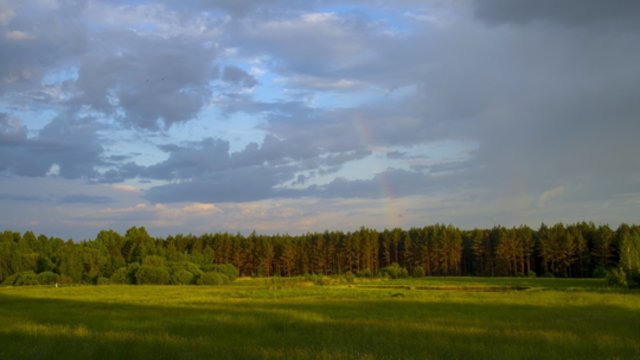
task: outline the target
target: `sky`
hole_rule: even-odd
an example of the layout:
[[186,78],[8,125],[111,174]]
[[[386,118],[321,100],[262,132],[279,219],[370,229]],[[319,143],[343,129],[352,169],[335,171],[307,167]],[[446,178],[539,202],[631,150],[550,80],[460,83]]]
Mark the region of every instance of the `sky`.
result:
[[93,238],[101,228],[123,232],[131,226],[145,226],[152,235],[215,232],[301,233],[330,230],[405,228],[444,223],[466,228],[586,221],[602,224],[638,223],[640,213],[640,2],[635,0],[399,0],[395,1],[269,0],[0,0],[0,230],[27,231],[80,240]]

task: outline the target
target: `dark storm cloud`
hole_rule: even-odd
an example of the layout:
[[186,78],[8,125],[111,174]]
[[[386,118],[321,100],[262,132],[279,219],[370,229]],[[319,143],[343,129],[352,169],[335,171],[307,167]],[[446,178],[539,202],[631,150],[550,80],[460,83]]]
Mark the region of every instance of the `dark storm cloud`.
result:
[[0,194],[0,200],[6,201],[17,202],[31,202],[40,203],[50,201],[50,198],[42,196],[34,195],[26,195],[4,194]]
[[196,202],[236,202],[260,200],[272,197],[274,193],[273,186],[288,178],[288,173],[284,178],[279,170],[271,167],[258,166],[218,172],[212,178],[202,177],[195,180],[153,187],[145,193],[145,198],[153,202],[183,202],[187,201]]
[[258,83],[256,79],[245,71],[244,70],[234,66],[226,66],[223,71],[221,78],[224,81],[233,84],[240,85],[244,87],[250,88],[254,87]]
[[215,139],[205,139],[200,142],[186,147],[174,146],[164,146],[163,149],[169,153],[169,158],[165,161],[142,170],[143,176],[158,179],[184,179],[178,183],[153,187],[144,196],[152,202],[173,202],[190,201],[211,202],[234,201],[249,201],[265,199],[273,196],[275,186],[293,177],[299,166],[294,164],[275,165],[270,161],[281,161],[281,155],[273,148],[279,145],[271,143],[276,139],[266,139],[261,147],[256,144],[250,144],[241,152],[229,153],[229,142]]
[[121,109],[124,113],[123,121],[127,124],[146,129],[157,129],[162,126],[167,128],[176,123],[189,121],[199,112],[211,94],[208,83],[217,78],[217,69],[214,64],[215,52],[213,48],[207,47],[200,42],[185,38],[168,39],[140,36],[132,32],[106,34],[115,45],[86,54],[81,58],[75,96],[70,102],[77,106],[87,105],[96,110],[109,114],[114,114]]
[[103,204],[113,203],[114,199],[108,196],[101,196],[82,194],[72,194],[59,197],[52,195],[26,195],[4,194],[0,194],[0,200],[6,201],[17,202],[56,203],[57,204]]
[[416,172],[397,169],[390,169],[375,175],[372,179],[364,180],[349,180],[342,178],[337,178],[327,185],[319,186],[312,186],[303,190],[296,190],[289,192],[284,192],[290,196],[314,196],[322,198],[366,198],[371,199],[387,197],[400,197],[425,193],[433,189],[437,186],[441,186],[442,182],[433,179],[426,175]]
[[[323,169],[326,173],[338,171],[345,163],[362,158],[371,153],[365,150],[334,153],[327,156],[321,148],[309,148],[308,152],[299,152],[297,148],[286,140],[280,140],[268,135],[261,144],[253,143],[246,146],[242,151],[230,152],[229,142],[218,139],[208,138],[196,143],[188,143],[181,145],[168,144],[160,147],[170,155],[165,161],[146,167],[129,164],[106,175],[103,181],[110,182],[117,179],[136,177],[160,180],[180,180],[180,183],[157,186],[146,192],[146,199],[156,202],[195,201],[199,195],[202,201],[249,201],[265,199],[273,196],[282,197],[284,193],[276,188],[286,182],[296,181],[298,172],[313,169]],[[303,196],[302,193],[290,192],[289,195]]]
[[81,194],[71,194],[73,195],[68,195],[61,198],[59,202],[63,204],[105,204],[112,203],[115,201],[111,197],[105,196],[100,196]]
[[538,20],[552,22],[571,26],[575,25],[586,26],[602,23],[613,23],[637,26],[640,18],[640,2],[633,0],[617,0],[613,1],[591,0],[538,0],[534,1],[522,0],[476,0],[476,16],[490,23],[509,23],[524,24]]
[[21,124],[16,120],[8,120],[4,115],[4,121],[0,115],[0,171],[7,170],[20,176],[44,176],[57,166],[57,171],[63,178],[95,177],[97,173],[95,167],[102,163],[101,156],[103,151],[96,134],[98,129],[92,119],[57,118],[52,121],[40,131],[36,137],[28,138]]

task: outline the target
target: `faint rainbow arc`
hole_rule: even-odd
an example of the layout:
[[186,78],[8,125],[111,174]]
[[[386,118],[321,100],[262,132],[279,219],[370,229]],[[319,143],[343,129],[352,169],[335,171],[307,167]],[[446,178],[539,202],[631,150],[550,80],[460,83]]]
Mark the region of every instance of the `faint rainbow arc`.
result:
[[[375,174],[374,179],[377,183],[385,211],[387,224],[380,224],[386,227],[389,225],[393,227],[400,227],[399,214],[400,216],[400,210],[395,201],[396,195],[393,184],[386,171],[380,172],[382,173]],[[376,146],[375,137],[373,129],[364,118],[358,117],[353,122],[354,129],[359,143],[372,152],[379,151],[379,147]]]

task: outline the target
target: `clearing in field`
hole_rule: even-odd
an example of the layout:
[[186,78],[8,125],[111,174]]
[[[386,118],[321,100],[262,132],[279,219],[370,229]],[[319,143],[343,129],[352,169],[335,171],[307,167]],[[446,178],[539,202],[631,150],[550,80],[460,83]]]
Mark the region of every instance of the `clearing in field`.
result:
[[359,282],[352,284],[337,283],[320,286],[302,279],[241,279],[230,285],[215,287],[176,286],[134,286],[0,287],[0,359],[27,359],[46,358],[71,359],[102,358],[106,359],[261,358],[312,359],[318,358],[455,359],[460,358],[569,359],[640,358],[640,292],[610,290],[599,280],[520,279],[515,278],[434,278]]

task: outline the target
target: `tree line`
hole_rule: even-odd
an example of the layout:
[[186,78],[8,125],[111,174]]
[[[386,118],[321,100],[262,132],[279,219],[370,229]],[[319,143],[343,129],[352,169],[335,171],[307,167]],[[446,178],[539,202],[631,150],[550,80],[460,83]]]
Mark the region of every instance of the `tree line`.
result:
[[397,228],[380,231],[363,227],[354,232],[328,231],[293,236],[285,234],[272,235],[216,233],[176,235],[160,238],[150,236],[144,227],[131,227],[124,235],[112,230],[101,230],[93,240],[78,242],[42,235],[36,236],[31,230],[23,233],[8,231],[0,232],[0,282],[13,285],[61,282],[97,284],[106,283],[214,284],[227,282],[238,276],[297,276],[306,274],[327,275],[350,275],[364,277],[405,274],[415,276],[447,275],[502,276],[602,277],[608,270],[619,268],[631,273],[640,271],[640,226],[623,224],[614,230],[607,225],[596,225],[589,221],[569,225],[559,224],[549,226],[542,224],[538,229],[522,226],[509,228],[498,226],[488,229],[462,230],[454,226],[439,224],[405,230]]

